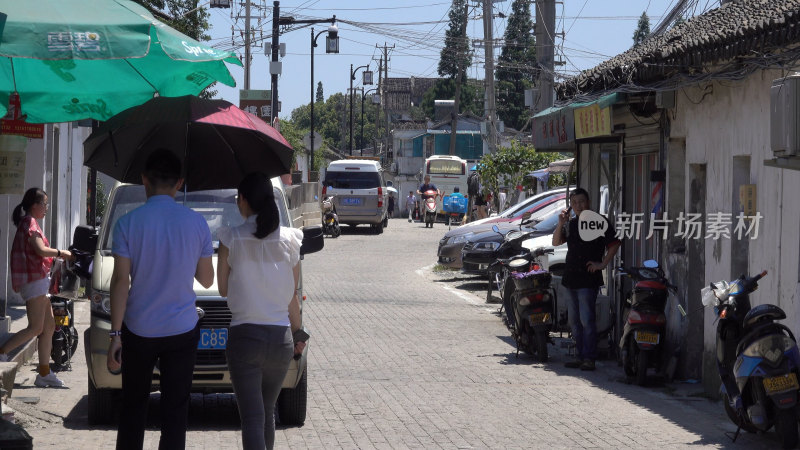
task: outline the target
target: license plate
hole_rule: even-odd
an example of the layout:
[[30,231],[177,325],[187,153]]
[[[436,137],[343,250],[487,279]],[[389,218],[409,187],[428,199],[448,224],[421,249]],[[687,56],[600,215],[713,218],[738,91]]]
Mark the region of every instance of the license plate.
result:
[[61,326],[69,326],[69,316],[55,316],[55,324]]
[[642,344],[651,344],[655,345],[659,343],[660,334],[656,333],[653,333],[637,331],[635,334],[635,342]]
[[785,375],[776,377],[764,378],[763,382],[765,390],[768,394],[791,390],[795,390],[799,388],[797,377],[795,373],[790,373]]
[[531,314],[530,319],[533,324],[542,323],[548,323],[550,320],[550,313],[533,313],[535,314]]
[[361,205],[363,199],[359,198],[346,197],[342,199],[342,205],[352,206],[356,206]]
[[197,349],[225,349],[228,335],[228,329],[224,328],[220,329],[200,329],[200,337]]

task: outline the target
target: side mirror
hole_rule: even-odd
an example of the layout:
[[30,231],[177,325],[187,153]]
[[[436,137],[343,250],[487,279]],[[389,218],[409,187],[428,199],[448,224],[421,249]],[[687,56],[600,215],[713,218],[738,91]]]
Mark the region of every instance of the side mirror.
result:
[[643,262],[643,266],[647,268],[654,269],[659,267],[659,265],[656,261],[651,259],[652,260],[647,260]]
[[321,226],[314,226],[310,227],[303,228],[303,239],[300,251],[301,255],[317,252],[323,249],[324,245],[324,238],[322,228]]
[[493,225],[492,228],[493,231],[497,233],[499,233],[499,227],[497,225]]
[[95,228],[87,225],[80,225],[75,228],[72,241],[72,248],[76,249],[83,252],[94,254],[96,249],[98,236]]
[[521,217],[521,221],[526,221],[530,219],[532,215],[533,214],[529,211],[526,211]]

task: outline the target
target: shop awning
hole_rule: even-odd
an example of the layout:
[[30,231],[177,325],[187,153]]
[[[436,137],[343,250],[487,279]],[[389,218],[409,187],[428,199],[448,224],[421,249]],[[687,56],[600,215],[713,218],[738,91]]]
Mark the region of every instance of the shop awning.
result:
[[576,102],[543,110],[533,117],[533,135],[534,147],[541,151],[549,151],[572,150],[576,139],[585,139],[598,136],[610,135],[612,129],[610,111],[612,105],[625,99],[625,94],[619,93],[612,93],[587,102]]

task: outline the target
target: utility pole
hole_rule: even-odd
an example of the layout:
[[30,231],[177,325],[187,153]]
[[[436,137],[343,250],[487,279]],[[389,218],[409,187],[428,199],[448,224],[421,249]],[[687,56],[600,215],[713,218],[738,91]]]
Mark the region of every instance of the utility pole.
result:
[[496,153],[496,115],[495,96],[494,73],[494,50],[493,27],[493,8],[492,4],[494,0],[483,0],[483,11],[485,62],[485,86],[488,145],[490,153]]
[[[384,96],[385,92],[381,91],[381,101],[383,108],[385,129],[384,130],[384,147],[388,153],[390,139],[389,132],[389,117],[388,112],[386,109],[387,96]],[[396,48],[394,43],[390,48],[385,42],[383,47],[381,47],[376,44],[376,48],[382,48],[383,52],[383,82],[386,83],[388,79],[388,65],[389,61],[388,50]]]
[[[271,47],[271,61],[274,63],[278,63],[279,53],[279,44],[280,6],[280,1],[273,1],[273,8],[272,40]],[[276,64],[270,64],[271,82],[271,105],[270,124],[273,126],[278,115],[278,72],[271,67]]]
[[[378,95],[381,100],[381,103],[383,103],[382,89],[383,85],[383,59],[382,54],[379,58],[378,77],[379,75],[377,91]],[[375,113],[375,132],[374,136],[379,136],[380,124],[381,108],[381,104],[377,104],[377,110]],[[373,147],[376,154],[380,154],[382,152],[378,152],[378,139],[373,139]],[[381,160],[383,161],[386,157],[382,157]]]
[[[451,113],[451,130],[449,150],[448,154],[455,157],[456,151],[457,127],[458,118],[460,110],[460,105],[461,85],[464,77],[465,67],[463,67],[463,60],[465,55],[457,55],[457,72],[454,105],[453,110]],[[468,5],[465,1],[464,10],[464,19],[461,31],[461,34],[466,44],[467,40]]]
[[244,65],[245,70],[244,73],[244,90],[250,90],[250,72],[251,52],[250,13],[251,1],[247,0],[245,2],[245,16],[244,57],[245,60]]
[[534,96],[534,114],[553,106],[554,102],[553,94],[554,84],[555,14],[555,0],[537,0],[535,4],[536,10],[535,34],[538,71],[538,95]]

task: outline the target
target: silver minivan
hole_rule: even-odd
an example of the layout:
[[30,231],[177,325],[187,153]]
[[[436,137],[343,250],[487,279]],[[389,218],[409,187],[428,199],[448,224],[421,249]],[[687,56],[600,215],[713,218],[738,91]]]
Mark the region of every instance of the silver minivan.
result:
[[326,171],[323,183],[322,197],[333,196],[335,209],[340,223],[355,226],[361,224],[367,224],[371,226],[376,234],[382,233],[384,227],[388,225],[388,195],[382,169],[378,161],[362,159],[348,159],[331,162]]

